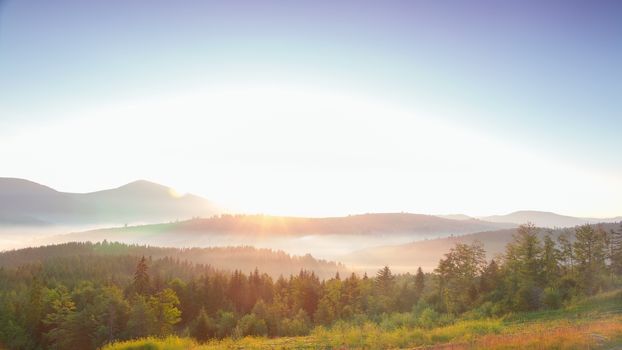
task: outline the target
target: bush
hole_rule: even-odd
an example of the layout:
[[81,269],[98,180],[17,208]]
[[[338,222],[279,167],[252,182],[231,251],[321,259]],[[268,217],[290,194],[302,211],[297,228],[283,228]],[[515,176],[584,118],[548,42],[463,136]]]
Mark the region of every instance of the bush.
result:
[[389,314],[383,314],[380,324],[381,329],[386,330],[394,330],[399,328],[406,327],[412,328],[416,326],[417,320],[413,313],[393,313]]
[[543,300],[545,306],[550,309],[557,309],[561,307],[562,301],[562,296],[557,290],[550,287],[548,287],[544,289],[544,293]]
[[238,323],[235,332],[237,336],[267,336],[268,331],[267,326],[264,320],[260,319],[253,314],[248,314],[241,318]]
[[219,316],[217,327],[217,332],[216,336],[219,338],[224,338],[232,335],[237,323],[236,316],[232,312],[228,312],[220,311]]
[[302,308],[293,319],[285,319],[281,321],[280,328],[280,335],[285,336],[299,336],[308,335],[310,330],[310,320]]
[[421,313],[418,319],[418,325],[423,328],[432,328],[438,325],[439,318],[439,314],[435,310],[430,307],[426,307]]
[[517,292],[515,304],[516,311],[531,311],[540,309],[542,305],[542,298],[543,290],[535,286],[522,286]]
[[475,320],[479,319],[488,318],[494,315],[494,304],[488,300],[476,308],[469,311],[462,315],[461,319],[470,320]]

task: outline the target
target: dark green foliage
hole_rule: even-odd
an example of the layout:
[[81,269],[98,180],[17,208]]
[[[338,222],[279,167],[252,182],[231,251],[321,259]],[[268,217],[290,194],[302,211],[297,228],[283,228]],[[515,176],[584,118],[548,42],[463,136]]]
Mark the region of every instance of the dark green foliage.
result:
[[477,242],[471,245],[458,244],[450,250],[440,262],[438,267],[435,271],[438,275],[438,290],[441,310],[451,313],[460,313],[465,311],[473,305],[477,298],[479,292],[478,289],[477,279],[482,273],[486,265],[485,256],[485,252],[480,242]]
[[259,318],[254,314],[247,314],[240,319],[237,325],[236,332],[237,336],[267,336],[268,333],[268,329],[265,321]]
[[376,275],[376,286],[381,294],[387,295],[391,293],[393,289],[394,282],[394,278],[389,267],[385,265],[385,267],[379,270]]
[[573,244],[577,270],[579,277],[579,284],[581,289],[585,294],[592,295],[596,293],[603,285],[603,275],[605,271],[605,233],[601,230],[589,225],[583,225],[576,229],[575,234],[577,240]]
[[[425,273],[419,268],[415,274],[394,275],[387,266],[371,278],[353,273],[345,279],[339,275],[323,280],[311,271],[301,270],[296,274],[274,280],[258,269],[224,271],[170,257],[146,258],[142,247],[137,255],[94,254],[92,250],[127,249],[115,243],[95,244],[70,244],[57,247],[0,253],[0,262],[7,260],[5,254],[31,261],[22,265],[0,268],[0,345],[13,349],[96,349],[109,342],[148,336],[165,336],[169,334],[188,334],[202,342],[215,338],[252,335],[275,337],[307,335],[314,326],[338,326],[345,321],[354,324],[376,322],[387,329],[405,326],[431,327],[446,324],[457,317],[482,317],[499,316],[509,312],[559,308],[572,299],[592,294],[620,283],[620,233],[601,230],[597,227],[583,226],[558,238],[557,242],[530,224],[520,228],[503,256],[487,261],[481,244],[458,244],[443,257],[434,273]],[[39,253],[47,256],[43,259],[34,259]]]
[[610,261],[611,265],[611,269],[612,275],[622,275],[622,223],[617,230],[610,230],[608,237],[608,257]]
[[222,338],[227,337],[232,335],[235,329],[237,322],[237,318],[233,312],[226,312],[221,310],[218,315],[217,330],[217,337]]
[[130,300],[131,307],[127,324],[127,334],[128,338],[133,338],[144,337],[154,333],[156,320],[153,311],[150,307],[145,297],[141,295],[136,295]]
[[507,303],[512,310],[536,310],[542,306],[542,298],[544,287],[542,256],[543,249],[542,244],[538,236],[538,229],[530,223],[519,227],[512,243],[507,246],[506,251],[504,265],[506,299]]
[[191,326],[190,335],[194,338],[201,342],[204,342],[216,336],[217,328],[216,323],[209,317],[205,311],[205,309],[201,309],[198,316]]
[[419,267],[415,276],[415,281],[414,283],[415,295],[418,300],[422,295],[425,287],[425,276],[421,268],[422,267]]
[[150,282],[148,273],[148,269],[145,257],[143,255],[137,266],[132,287],[134,292],[138,294],[144,295],[150,293]]
[[488,265],[484,269],[480,278],[480,292],[485,295],[485,294],[493,292],[500,284],[501,280],[501,276],[497,262],[493,258]]

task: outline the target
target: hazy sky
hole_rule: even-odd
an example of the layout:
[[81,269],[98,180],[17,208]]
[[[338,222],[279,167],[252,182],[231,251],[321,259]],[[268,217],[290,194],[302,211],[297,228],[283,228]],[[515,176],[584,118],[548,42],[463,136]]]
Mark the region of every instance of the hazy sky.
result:
[[258,1],[88,1],[0,0],[0,175],[27,178],[64,191],[84,192],[117,186],[141,178],[199,194],[235,210],[280,214],[325,215],[386,211],[488,215],[523,209],[548,210],[570,215],[603,216],[622,215],[622,1]]

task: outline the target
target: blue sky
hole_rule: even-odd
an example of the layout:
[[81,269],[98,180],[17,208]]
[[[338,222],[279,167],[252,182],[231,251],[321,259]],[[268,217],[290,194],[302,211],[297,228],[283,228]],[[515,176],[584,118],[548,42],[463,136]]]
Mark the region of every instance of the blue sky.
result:
[[[3,162],[2,175],[25,177],[65,190],[84,191],[119,185],[139,177],[159,181],[205,196],[239,210],[318,215],[366,211],[464,212],[475,215],[531,208],[577,215],[621,215],[622,171],[621,155],[622,59],[622,5],[616,1],[218,1],[56,1],[4,0],[0,6],[0,145]],[[316,133],[312,137],[297,128],[301,124]],[[210,141],[195,131],[204,129],[212,133]],[[355,198],[364,187],[368,193],[365,200]],[[334,194],[336,199],[328,206],[325,199]],[[525,174],[525,167],[543,175]],[[220,95],[213,104],[204,103]]]

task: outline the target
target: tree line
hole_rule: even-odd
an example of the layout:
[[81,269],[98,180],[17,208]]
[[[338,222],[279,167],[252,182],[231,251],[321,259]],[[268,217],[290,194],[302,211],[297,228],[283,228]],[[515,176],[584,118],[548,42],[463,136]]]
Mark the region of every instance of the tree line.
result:
[[111,341],[172,334],[191,336],[200,341],[218,338],[253,335],[269,337],[307,335],[314,326],[330,327],[340,323],[362,324],[369,321],[398,326],[428,327],[451,322],[458,317],[490,317],[512,312],[559,308],[567,302],[619,286],[622,279],[622,229],[606,231],[596,226],[584,225],[554,238],[550,235],[541,236],[534,225],[520,226],[504,253],[487,261],[482,243],[458,244],[442,257],[435,271],[425,273],[419,268],[415,274],[394,275],[389,267],[382,268],[373,277],[354,273],[323,278],[308,270],[274,279],[266,272],[222,271],[209,266],[167,257],[154,259],[147,256],[123,255],[75,254],[84,248],[78,245],[64,245],[65,255],[57,254],[47,260],[0,269],[0,344],[12,349],[95,349]]

